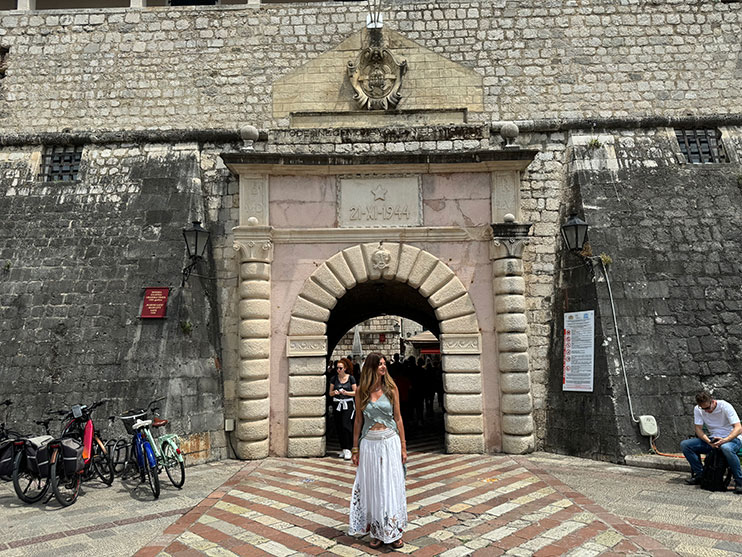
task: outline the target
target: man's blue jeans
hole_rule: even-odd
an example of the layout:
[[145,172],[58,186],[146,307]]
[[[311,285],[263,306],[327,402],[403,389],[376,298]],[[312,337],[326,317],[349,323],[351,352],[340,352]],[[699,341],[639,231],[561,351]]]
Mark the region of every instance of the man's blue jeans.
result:
[[[681,448],[685,457],[691,465],[693,476],[701,477],[703,473],[703,467],[699,454],[709,454],[713,449],[709,444],[696,437],[697,438],[687,439],[681,442]],[[742,486],[742,471],[740,465],[740,461],[737,453],[742,445],[742,441],[738,438],[720,446],[732,472],[737,486]]]

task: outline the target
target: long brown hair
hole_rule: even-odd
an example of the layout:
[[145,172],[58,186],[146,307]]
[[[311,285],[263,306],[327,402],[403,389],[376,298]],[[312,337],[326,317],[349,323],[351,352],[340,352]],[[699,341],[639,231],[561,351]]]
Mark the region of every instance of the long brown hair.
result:
[[[362,411],[369,402],[372,387],[376,380],[377,371],[382,358],[387,362],[387,358],[381,354],[377,353],[371,353],[366,358],[362,367],[358,393],[360,402],[360,411]],[[397,391],[397,387],[387,368],[387,372],[383,377],[381,385],[383,392],[393,405]]]

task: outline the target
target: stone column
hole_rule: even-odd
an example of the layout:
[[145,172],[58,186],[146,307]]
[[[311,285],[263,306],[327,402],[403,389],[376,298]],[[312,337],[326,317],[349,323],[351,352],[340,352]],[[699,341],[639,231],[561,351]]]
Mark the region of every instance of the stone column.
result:
[[20,11],[31,11],[36,10],[36,0],[18,0],[16,9]]
[[493,282],[496,317],[495,321],[498,343],[498,366],[500,371],[502,427],[502,451],[509,454],[522,454],[534,451],[533,407],[530,382],[525,287],[522,256],[531,224],[516,224],[512,215],[505,215],[505,223],[492,225],[494,238],[491,248],[491,258],[493,262]]
[[273,247],[268,231],[263,226],[261,230],[241,231],[233,246],[240,256],[239,312],[240,326],[240,341],[239,350],[240,360],[239,379],[237,385],[237,422],[236,433],[238,441],[236,449],[240,458],[255,459],[268,457],[269,448],[269,422],[270,408],[269,385],[270,361],[270,315],[271,311],[270,286]]

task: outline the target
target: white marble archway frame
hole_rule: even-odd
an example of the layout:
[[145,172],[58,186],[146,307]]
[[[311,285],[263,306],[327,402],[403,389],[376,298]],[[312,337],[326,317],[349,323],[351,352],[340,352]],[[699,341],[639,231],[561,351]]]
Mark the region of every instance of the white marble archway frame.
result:
[[287,342],[287,356],[289,361],[288,436],[287,454],[291,457],[320,456],[325,455],[325,364],[328,349],[326,331],[331,311],[343,295],[359,283],[379,279],[400,281],[416,289],[427,299],[440,323],[442,363],[444,373],[445,441],[447,453],[484,453],[481,368],[481,336],[475,310],[467,290],[451,269],[439,259],[430,253],[410,245],[398,243],[372,243],[352,246],[337,253],[321,265],[305,282],[291,313]]

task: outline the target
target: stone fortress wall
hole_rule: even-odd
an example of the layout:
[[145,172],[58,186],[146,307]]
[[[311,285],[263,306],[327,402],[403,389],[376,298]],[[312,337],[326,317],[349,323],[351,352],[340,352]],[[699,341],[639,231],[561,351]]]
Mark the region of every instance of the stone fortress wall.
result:
[[[75,276],[68,293],[84,299],[91,287],[67,261],[87,256],[82,231],[72,229],[73,240],[45,247],[59,259],[53,267],[24,246],[37,241],[32,231],[39,214],[57,211],[75,216],[93,210],[127,227],[133,236],[146,233],[135,206],[146,201],[147,183],[139,171],[149,162],[185,169],[179,150],[191,153],[190,173],[156,187],[164,214],[174,210],[170,199],[181,194],[182,213],[196,214],[214,227],[213,269],[219,278],[203,315],[218,311],[199,340],[198,371],[224,384],[225,415],[233,415],[236,318],[230,231],[237,221],[238,189],[217,154],[240,148],[238,134],[203,130],[235,130],[248,123],[265,130],[255,149],[280,152],[458,151],[499,146],[499,137],[490,137],[490,124],[509,119],[521,123],[520,146],[540,151],[522,178],[521,221],[534,223],[525,256],[532,388],[539,443],[544,444],[549,426],[548,403],[558,405],[558,388],[553,386],[560,318],[558,229],[570,204],[610,207],[610,216],[598,211],[594,220],[628,224],[625,206],[598,203],[598,192],[573,182],[572,135],[608,133],[619,137],[628,151],[632,134],[663,134],[673,122],[720,121],[740,112],[740,13],[736,3],[661,1],[511,2],[500,1],[427,3],[392,1],[384,17],[387,27],[427,50],[481,76],[482,112],[468,111],[469,127],[452,139],[438,132],[339,133],[318,146],[311,131],[287,130],[291,118],[274,113],[274,83],[295,76],[305,66],[361,29],[366,15],[363,6],[328,3],[183,8],[119,9],[0,13],[0,46],[7,50],[4,75],[0,81],[0,130],[3,146],[2,206],[7,215],[2,237],[15,239],[2,245],[2,264],[10,263],[0,288],[15,295],[47,266]],[[39,362],[56,353],[52,344],[36,349],[40,360],[33,364],[19,356],[19,347],[70,319],[83,329],[85,312],[71,303],[53,304],[41,297],[2,306],[4,324],[15,343],[2,351],[3,382],[11,396],[29,387],[19,379],[44,374]],[[72,186],[44,186],[36,180],[41,146],[71,139],[86,144],[84,180]],[[138,286],[161,271],[138,274],[152,254],[130,248],[128,239],[122,247],[132,260],[115,277]],[[175,253],[181,217],[152,216],[149,225],[170,238]],[[137,288],[121,291],[124,309],[110,318],[114,331],[126,331]],[[685,388],[712,383],[719,370],[707,365],[700,371],[689,366]],[[314,97],[309,73],[299,92],[304,111],[327,101]],[[214,444],[226,445],[217,420],[188,426],[194,431],[215,432]],[[111,358],[110,368],[90,368],[91,377],[118,375],[121,357]],[[661,148],[646,147],[635,155],[649,161],[664,156]],[[651,334],[691,336],[694,328],[669,330],[654,327]],[[696,190],[679,188],[677,195],[688,194],[688,213],[694,215]],[[116,355],[125,354],[130,342],[113,333]],[[219,338],[220,364],[210,363],[214,334]],[[595,404],[595,412],[610,421],[617,411]],[[106,173],[96,170],[100,156],[116,162]],[[674,425],[688,405],[666,409]],[[27,323],[33,311],[47,318],[32,328]],[[614,459],[618,456],[605,448],[592,451],[597,457]],[[739,143],[738,128],[726,126],[728,140]],[[177,276],[181,256],[174,256],[167,269]],[[451,82],[452,95],[462,99],[469,93]],[[647,188],[661,187],[647,166]],[[709,246],[719,254],[731,246],[719,242]],[[615,370],[605,369],[605,381],[613,381]],[[559,451],[561,442],[551,439],[546,445]],[[648,342],[637,341],[641,350],[652,352]],[[647,363],[638,374],[654,376]],[[100,284],[102,289],[118,291],[113,284]],[[562,424],[566,436],[575,423]],[[219,398],[218,386],[205,389]],[[617,255],[625,244],[614,240]],[[147,368],[144,357],[136,369]]]

